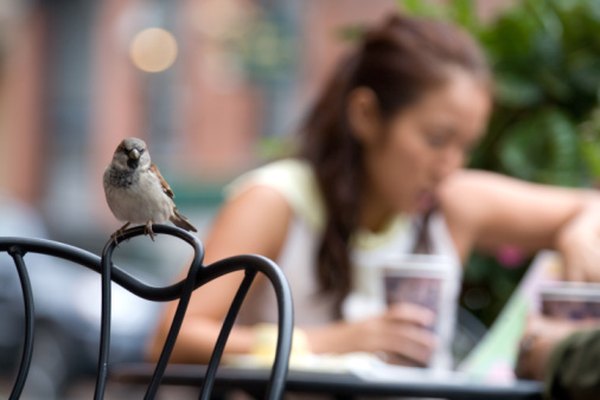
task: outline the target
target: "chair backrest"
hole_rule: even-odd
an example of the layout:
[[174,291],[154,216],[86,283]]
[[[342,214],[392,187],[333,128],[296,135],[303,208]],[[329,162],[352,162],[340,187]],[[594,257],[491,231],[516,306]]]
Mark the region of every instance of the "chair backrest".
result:
[[13,237],[0,237],[0,252],[8,253],[14,262],[18,275],[23,296],[25,328],[23,348],[17,373],[11,392],[10,399],[18,399],[22,394],[31,365],[34,343],[35,317],[33,291],[25,258],[27,253],[38,253],[70,261],[100,273],[102,297],[99,349],[94,399],[100,399],[104,397],[109,370],[109,356],[111,336],[111,282],[115,282],[133,294],[149,301],[160,302],[178,300],[178,305],[151,380],[146,390],[145,399],[151,399],[155,397],[182,324],[192,293],[206,283],[235,271],[244,271],[244,276],[225,318],[204,377],[200,396],[201,400],[210,398],[216,373],[228,337],[237,315],[251,284],[258,273],[264,274],[275,290],[278,308],[278,335],[275,358],[272,366],[269,385],[267,389],[267,399],[278,399],[282,397],[288,370],[293,328],[293,310],[291,293],[284,275],[275,263],[265,257],[254,255],[240,255],[215,262],[208,268],[203,265],[204,250],[200,241],[194,236],[179,228],[165,225],[153,225],[154,233],[177,237],[192,246],[194,253],[186,278],[172,285],[161,287],[150,286],[130,275],[113,263],[113,252],[118,244],[133,237],[144,235],[144,227],[131,228],[106,243],[101,257],[79,248],[59,242],[33,238]]

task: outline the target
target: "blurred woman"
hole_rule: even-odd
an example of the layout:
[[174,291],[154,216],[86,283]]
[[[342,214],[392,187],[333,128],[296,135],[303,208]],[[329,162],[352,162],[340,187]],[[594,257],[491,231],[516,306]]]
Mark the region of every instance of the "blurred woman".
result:
[[[315,353],[373,352],[413,366],[447,365],[462,265],[474,248],[494,249],[511,244],[531,253],[543,248],[557,248],[563,252],[573,279],[599,278],[600,274],[586,258],[599,252],[600,209],[596,193],[533,184],[485,172],[462,169],[470,151],[482,139],[492,106],[490,71],[481,50],[470,36],[457,27],[442,21],[394,15],[368,30],[360,42],[340,63],[300,129],[300,150],[295,158],[277,161],[244,175],[232,184],[227,200],[204,241],[207,263],[240,253],[259,253],[276,261],[288,277],[294,298],[296,326],[302,330],[308,350]],[[364,299],[378,296],[370,279],[375,275],[374,266],[391,254],[403,254],[412,252],[428,252],[446,257],[450,284],[441,313],[446,321],[440,332],[431,330],[435,317],[431,310],[412,304],[397,304],[390,307],[363,307],[359,314],[352,311],[369,302]],[[174,362],[207,362],[222,320],[242,276],[232,274],[196,291],[173,355]],[[259,333],[257,323],[276,320],[273,298],[266,281],[259,279],[253,286],[225,350],[229,354],[244,354],[254,350]],[[173,306],[167,310],[150,352],[156,357],[173,312]]]

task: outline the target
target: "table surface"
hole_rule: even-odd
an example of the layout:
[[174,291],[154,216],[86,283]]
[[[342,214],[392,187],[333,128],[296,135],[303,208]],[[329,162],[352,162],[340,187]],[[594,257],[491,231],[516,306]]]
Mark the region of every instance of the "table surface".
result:
[[[495,385],[476,382],[453,381],[449,379],[437,380],[436,379],[411,381],[406,379],[397,381],[364,379],[351,373],[339,373],[290,369],[286,385],[286,392],[331,395],[338,398],[349,398],[361,396],[384,397],[392,396],[429,397],[441,397],[445,399],[541,399],[543,387],[540,382],[528,381],[517,381],[511,384]],[[255,395],[263,394],[269,378],[270,370],[261,368],[241,368],[220,366],[214,386],[214,390],[239,389]],[[168,385],[201,386],[207,366],[199,365],[170,364],[161,383]],[[120,382],[134,384],[148,384],[153,371],[154,364],[136,363],[112,366],[111,379]]]

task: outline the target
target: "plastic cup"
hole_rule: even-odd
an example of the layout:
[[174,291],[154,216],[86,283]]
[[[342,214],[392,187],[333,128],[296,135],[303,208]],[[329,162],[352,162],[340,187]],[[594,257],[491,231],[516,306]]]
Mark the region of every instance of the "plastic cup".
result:
[[551,317],[573,320],[596,319],[600,319],[600,284],[573,282],[562,282],[556,285],[547,286],[540,289],[540,294],[541,310],[542,314]]
[[431,328],[435,330],[443,298],[444,283],[448,274],[447,261],[443,257],[420,255],[412,255],[388,260],[384,264],[382,268],[382,277],[386,303],[389,307],[394,304],[411,303],[431,310],[436,317],[436,321]]

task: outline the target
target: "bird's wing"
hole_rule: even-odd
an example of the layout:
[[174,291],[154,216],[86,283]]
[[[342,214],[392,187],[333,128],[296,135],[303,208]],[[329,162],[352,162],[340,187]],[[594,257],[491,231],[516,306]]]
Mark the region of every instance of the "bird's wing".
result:
[[154,173],[158,178],[160,183],[163,190],[170,198],[174,198],[174,193],[167,182],[163,177],[160,172],[158,168],[155,164],[151,164],[150,169],[150,171]]

